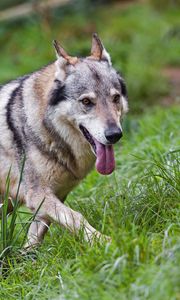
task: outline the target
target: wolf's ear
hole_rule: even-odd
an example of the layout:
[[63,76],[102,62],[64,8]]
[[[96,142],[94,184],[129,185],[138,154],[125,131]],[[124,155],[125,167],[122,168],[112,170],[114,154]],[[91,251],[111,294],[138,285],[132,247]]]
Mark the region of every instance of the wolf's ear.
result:
[[91,55],[90,57],[95,59],[98,60],[106,60],[109,64],[110,65],[112,64],[111,61],[110,55],[109,54],[104,47],[100,39],[96,33],[93,33],[92,40]]
[[53,40],[53,44],[56,51],[56,55],[58,59],[61,58],[62,58],[69,64],[74,65],[78,62],[78,58],[76,57],[69,56],[66,52],[60,45],[56,40]]
[[64,81],[67,75],[66,68],[69,65],[73,66],[78,62],[78,58],[77,57],[73,57],[69,56],[66,52],[60,45],[56,40],[53,40],[53,44],[56,52],[57,60],[55,63],[56,69],[55,78],[61,81]]

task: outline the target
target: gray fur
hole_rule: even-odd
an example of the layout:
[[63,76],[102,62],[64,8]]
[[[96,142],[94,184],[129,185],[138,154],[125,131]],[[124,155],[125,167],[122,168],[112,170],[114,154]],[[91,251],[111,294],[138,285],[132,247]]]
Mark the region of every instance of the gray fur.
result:
[[[123,113],[127,111],[126,95],[122,95],[122,79],[116,71],[112,68],[109,55],[100,43],[101,49],[98,53],[102,54],[102,59],[92,57],[81,59],[69,57],[57,44],[58,57],[56,62],[36,72],[11,82],[0,88],[0,176],[0,188],[3,193],[5,189],[5,179],[11,165],[11,198],[15,197],[17,188],[21,162],[24,155],[26,159],[23,179],[20,190],[20,200],[35,213],[40,204],[44,200],[37,217],[38,223],[33,223],[29,230],[27,246],[31,246],[41,241],[51,222],[55,221],[74,232],[78,232],[80,228],[84,226],[85,239],[92,241],[94,236],[101,236],[83,217],[80,213],[73,211],[62,203],[68,194],[89,172],[93,168],[96,157],[92,146],[85,138],[80,129],[81,125],[85,127],[93,137],[103,144],[108,144],[104,134],[109,125],[120,127],[120,119]],[[84,95],[93,101],[89,107],[85,107],[82,102]],[[118,93],[120,97],[120,103],[113,103],[114,93]],[[93,53],[96,53],[96,48],[99,44],[94,41]]]
[[119,76],[115,70],[106,63],[108,62],[93,61],[89,59],[85,59],[76,66],[75,70],[71,70],[71,71],[65,82],[67,86],[67,93],[71,99],[75,100],[79,98],[81,94],[88,92],[95,92],[97,96],[97,99],[101,101],[106,99],[109,95],[109,90],[114,87],[120,91],[121,91],[121,86],[119,80]]

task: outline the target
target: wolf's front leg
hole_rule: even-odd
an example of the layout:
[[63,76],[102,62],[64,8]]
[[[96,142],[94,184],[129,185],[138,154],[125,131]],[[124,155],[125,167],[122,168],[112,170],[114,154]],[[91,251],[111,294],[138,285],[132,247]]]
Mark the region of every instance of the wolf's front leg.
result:
[[[42,189],[37,191],[27,193],[26,200],[26,204],[35,214],[38,210],[37,216],[39,219],[39,223],[32,223],[29,230],[28,237],[28,241],[26,246],[30,246],[38,243],[42,240],[45,233],[48,227],[48,222],[54,221],[58,223],[64,227],[68,229],[73,233],[77,234],[81,230],[83,230],[85,240],[92,243],[94,239],[98,239],[102,237],[102,234],[94,229],[82,215],[82,214],[73,210],[65,205],[49,190],[45,189]],[[47,220],[44,222],[41,220]]]
[[27,241],[24,246],[24,248],[32,248],[32,247],[37,245],[41,243],[44,237],[44,236],[48,229],[50,225],[50,221],[46,218],[46,219],[39,215],[37,215],[31,224],[29,228],[27,237]]

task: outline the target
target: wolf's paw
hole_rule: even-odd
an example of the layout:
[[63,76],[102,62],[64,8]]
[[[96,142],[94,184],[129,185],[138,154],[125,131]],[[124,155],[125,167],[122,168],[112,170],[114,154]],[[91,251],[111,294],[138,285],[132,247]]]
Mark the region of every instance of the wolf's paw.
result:
[[96,243],[104,244],[105,243],[111,243],[112,241],[111,237],[104,235],[97,231],[95,231],[95,232],[87,234],[86,232],[85,240],[88,242],[89,242],[90,245],[92,245]]
[[112,238],[110,236],[104,235],[98,232],[99,234],[97,238],[97,241],[101,243],[111,243],[112,242]]
[[38,253],[37,249],[37,245],[29,246],[27,246],[27,244],[25,248],[25,245],[24,246],[20,251],[21,258],[22,257],[26,259],[29,259],[33,261],[36,261],[37,259]]
[[23,255],[27,255],[26,254],[35,252],[41,244],[39,241],[38,241],[32,240],[34,241],[28,241],[26,242],[21,250],[21,254]]

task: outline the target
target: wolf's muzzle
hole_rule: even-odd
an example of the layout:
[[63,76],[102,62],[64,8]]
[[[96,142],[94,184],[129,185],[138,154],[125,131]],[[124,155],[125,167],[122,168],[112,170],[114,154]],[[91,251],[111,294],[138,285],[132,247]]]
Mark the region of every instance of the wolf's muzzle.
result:
[[105,136],[109,143],[112,144],[116,143],[123,135],[121,129],[119,127],[113,126],[114,127],[109,127],[109,128],[105,130]]

